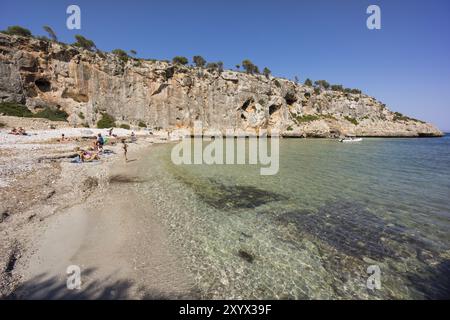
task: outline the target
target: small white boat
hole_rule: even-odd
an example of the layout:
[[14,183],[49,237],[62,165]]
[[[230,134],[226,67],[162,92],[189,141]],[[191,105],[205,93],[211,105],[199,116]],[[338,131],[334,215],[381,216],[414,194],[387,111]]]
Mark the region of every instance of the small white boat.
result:
[[341,139],[338,141],[344,143],[353,142],[359,142],[363,140],[362,138],[352,137],[346,137]]

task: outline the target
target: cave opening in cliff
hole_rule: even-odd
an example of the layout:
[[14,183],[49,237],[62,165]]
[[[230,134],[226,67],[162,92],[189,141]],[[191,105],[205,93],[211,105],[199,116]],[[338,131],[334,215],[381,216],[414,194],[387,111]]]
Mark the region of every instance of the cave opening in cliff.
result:
[[287,95],[285,98],[287,104],[290,105],[294,104],[297,100],[295,96]]
[[49,92],[51,89],[51,83],[46,79],[41,78],[36,80],[35,79],[35,84],[39,89],[42,92]]
[[253,102],[253,99],[249,99],[247,100],[243,103],[243,104],[241,108],[243,111],[247,111],[248,106]]
[[279,105],[273,105],[269,106],[269,115],[272,115],[273,114],[280,109],[281,106]]

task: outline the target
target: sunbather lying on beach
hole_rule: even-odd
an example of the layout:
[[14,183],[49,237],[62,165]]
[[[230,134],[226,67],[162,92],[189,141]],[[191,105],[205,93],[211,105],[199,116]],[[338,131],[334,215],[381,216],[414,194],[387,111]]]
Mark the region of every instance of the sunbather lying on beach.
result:
[[77,152],[80,158],[81,162],[89,162],[95,160],[100,160],[99,156],[97,152],[91,152],[83,150],[80,150]]
[[26,130],[21,127],[18,128],[18,129],[14,127],[9,133],[9,134],[18,135],[27,135]]

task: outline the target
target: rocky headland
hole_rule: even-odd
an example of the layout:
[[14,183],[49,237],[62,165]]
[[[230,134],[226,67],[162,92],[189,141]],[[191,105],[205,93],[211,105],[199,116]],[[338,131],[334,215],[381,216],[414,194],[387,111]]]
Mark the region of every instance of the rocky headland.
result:
[[23,104],[34,113],[49,108],[66,112],[68,124],[75,127],[95,127],[102,115],[107,114],[115,118],[117,125],[139,126],[170,131],[192,129],[194,121],[201,121],[205,131],[224,132],[228,129],[254,133],[261,129],[278,130],[285,137],[335,137],[345,135],[395,137],[441,136],[442,132],[433,125],[390,110],[386,105],[372,97],[357,91],[335,90],[300,84],[283,78],[227,70],[200,68],[162,61],[138,59],[130,57],[124,59],[117,54],[86,50],[75,46],[29,37],[13,36],[0,33],[0,102],[11,102]]

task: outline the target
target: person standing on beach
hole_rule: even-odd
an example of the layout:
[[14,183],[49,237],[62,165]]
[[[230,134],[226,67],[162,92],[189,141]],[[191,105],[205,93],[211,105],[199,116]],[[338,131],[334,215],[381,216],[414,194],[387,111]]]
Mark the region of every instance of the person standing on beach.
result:
[[98,133],[97,142],[97,148],[99,152],[103,151],[104,139],[101,134],[102,133]]
[[127,156],[127,145],[125,139],[122,139],[122,144],[124,145],[122,145],[124,152],[124,154],[126,162],[128,161]]

